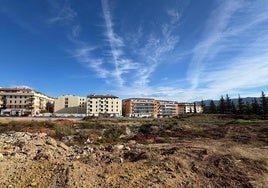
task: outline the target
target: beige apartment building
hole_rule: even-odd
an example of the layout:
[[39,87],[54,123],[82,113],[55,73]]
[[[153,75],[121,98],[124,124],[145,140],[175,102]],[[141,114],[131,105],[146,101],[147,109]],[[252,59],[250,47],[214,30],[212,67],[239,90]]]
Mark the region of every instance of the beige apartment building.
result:
[[122,115],[122,99],[121,101],[118,97],[110,95],[96,95],[92,94],[87,96],[87,114],[88,116],[92,116],[113,117],[118,117]]
[[54,103],[54,98],[39,92],[32,89],[26,88],[0,88],[0,108],[2,108],[1,113],[1,114],[8,115],[20,116],[23,115],[35,115],[39,114],[42,110],[46,110],[48,104],[49,102],[52,106]]
[[62,95],[55,99],[54,112],[54,113],[67,114],[86,114],[86,97],[82,97],[73,95]]
[[178,102],[174,101],[160,100],[155,101],[157,102],[158,109],[157,114],[160,117],[170,117],[177,116],[179,113],[179,109]]
[[124,99],[123,102],[123,106],[124,116],[129,117],[156,117],[158,113],[158,105],[156,100],[149,98],[130,98],[128,99]]

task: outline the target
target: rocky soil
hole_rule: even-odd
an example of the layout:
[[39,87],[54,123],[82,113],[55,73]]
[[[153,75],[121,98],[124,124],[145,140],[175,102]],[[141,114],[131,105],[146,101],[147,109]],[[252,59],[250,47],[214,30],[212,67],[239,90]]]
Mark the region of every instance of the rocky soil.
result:
[[0,187],[99,187],[268,187],[268,139],[266,123],[232,124],[224,122],[217,131],[214,126],[210,127],[203,121],[206,130],[199,127],[190,127],[198,119],[190,119],[183,122],[185,126],[178,129],[163,131],[159,125],[151,124],[137,132],[129,138],[125,142],[98,144],[90,142],[78,145],[72,145],[68,146],[64,143],[49,136],[45,133],[11,132],[0,134]]

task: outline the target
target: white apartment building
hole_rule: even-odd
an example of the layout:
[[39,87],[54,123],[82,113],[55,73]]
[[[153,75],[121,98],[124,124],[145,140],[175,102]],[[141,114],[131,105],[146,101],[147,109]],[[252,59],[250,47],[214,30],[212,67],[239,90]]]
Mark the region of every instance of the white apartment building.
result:
[[46,110],[48,102],[49,103],[54,104],[54,98],[48,96],[37,91],[27,88],[0,88],[0,102],[1,114],[12,115],[20,116],[23,115],[34,115],[39,114],[42,110]]
[[188,103],[180,103],[178,104],[179,108],[179,114],[190,113],[194,113],[196,109],[196,113],[202,113],[203,111],[203,109],[201,105],[200,104]]
[[122,115],[122,99],[121,101],[118,97],[110,95],[96,95],[92,94],[87,96],[87,115],[90,116],[94,116],[113,117],[117,117]]
[[86,97],[83,97],[71,95],[62,95],[55,99],[54,112],[54,113],[67,114],[86,114]]

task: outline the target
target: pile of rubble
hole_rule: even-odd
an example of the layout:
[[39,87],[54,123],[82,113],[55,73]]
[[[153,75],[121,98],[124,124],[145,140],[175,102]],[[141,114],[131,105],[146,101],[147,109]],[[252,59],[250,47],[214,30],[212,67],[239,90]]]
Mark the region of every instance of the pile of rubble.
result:
[[86,145],[82,147],[75,145],[70,147],[66,145],[62,142],[56,140],[50,137],[45,133],[38,133],[18,132],[8,134],[0,134],[0,161],[13,159],[28,160],[39,160],[43,159],[50,160],[76,160],[91,161],[96,164],[97,163],[106,163],[117,162],[122,163],[126,154],[132,150],[129,146],[125,144],[111,145],[106,146],[98,145]]
[[33,160],[46,159],[48,160],[53,159],[59,159],[63,160],[72,154],[72,149],[61,142],[55,140],[44,133],[34,133],[20,132],[16,132],[11,134],[0,134],[0,161],[12,159],[22,159],[20,160],[27,159]]

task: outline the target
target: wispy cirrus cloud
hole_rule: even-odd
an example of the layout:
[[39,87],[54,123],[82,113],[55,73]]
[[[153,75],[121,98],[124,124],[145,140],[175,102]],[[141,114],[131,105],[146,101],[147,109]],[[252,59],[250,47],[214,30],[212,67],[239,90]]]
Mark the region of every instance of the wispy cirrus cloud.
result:
[[[169,15],[170,17],[169,22],[166,22],[160,25],[160,32],[156,32],[152,31],[147,34],[143,33],[143,38],[140,31],[137,38],[141,38],[139,42],[144,44],[144,46],[140,46],[138,52],[143,62],[141,67],[143,68],[137,74],[137,79],[134,83],[136,86],[145,87],[149,84],[152,73],[163,63],[167,63],[169,59],[170,54],[174,51],[179,41],[179,36],[173,33],[179,25],[174,25],[174,15]],[[176,17],[176,22],[178,23],[180,17]]]
[[178,11],[177,9],[169,9],[168,8],[167,13],[170,17],[172,24],[178,23],[180,21],[182,13],[182,11]]
[[224,31],[228,25],[233,14],[242,6],[240,2],[234,1],[227,1],[229,2],[224,2],[220,5],[212,12],[211,17],[208,21],[204,33],[204,38],[194,47],[192,60],[189,65],[188,73],[188,77],[193,89],[197,88],[200,80],[200,73],[204,68],[204,61],[211,57],[215,56],[222,46],[219,43],[222,39]]
[[[173,33],[177,27],[178,22],[180,18],[179,12],[173,8],[167,11],[166,10],[167,21],[163,21],[159,26],[161,31],[152,29],[145,32],[144,27],[146,26],[141,22],[138,32],[134,31],[128,30],[126,35],[121,34],[114,29],[118,27],[113,20],[113,14],[110,7],[110,2],[106,0],[102,0],[101,3],[102,13],[104,24],[104,29],[103,33],[105,43],[91,45],[89,41],[80,39],[80,35],[82,30],[82,26],[75,22],[75,17],[79,15],[72,9],[71,9],[69,4],[65,2],[64,6],[60,10],[57,16],[50,20],[53,23],[59,23],[68,21],[69,25],[69,31],[68,38],[74,46],[74,50],[69,50],[73,57],[79,62],[89,69],[95,72],[97,77],[103,79],[107,84],[111,83],[117,88],[134,92],[137,90],[143,91],[147,90],[151,90],[149,84],[151,76],[161,63],[166,62],[166,58],[172,53],[179,41],[179,37]],[[132,39],[129,41],[130,35]]]
[[109,5],[107,0],[102,0],[102,8],[106,31],[105,30],[105,35],[110,47],[110,53],[112,57],[112,61],[114,65],[114,70],[112,74],[116,79],[120,87],[121,85],[122,87],[125,81],[122,76],[123,76],[123,74],[127,73],[131,70],[138,69],[138,63],[134,62],[132,59],[124,57],[123,46],[124,48],[124,42],[122,38],[115,33],[113,27],[112,16],[110,12]]
[[74,57],[86,67],[90,69],[92,69],[96,72],[98,77],[106,79],[107,78],[108,78],[110,74],[109,70],[108,70],[104,67],[103,66],[104,63],[102,58],[99,58],[95,57],[93,52],[98,48],[96,47],[89,47],[88,45],[85,45],[77,47],[73,53],[72,51],[73,57]]
[[194,47],[192,59],[188,69],[188,80],[191,84],[189,91],[194,98],[195,93],[209,93],[208,97],[213,98],[217,97],[225,93],[232,93],[236,95],[243,90],[265,86],[267,86],[268,66],[268,56],[267,33],[268,29],[267,25],[268,21],[268,17],[267,13],[268,9],[267,3],[261,3],[261,4],[245,1],[224,1],[218,5],[211,15],[206,25],[207,29],[205,29],[203,38]]
[[70,22],[74,20],[76,18],[77,14],[70,6],[69,2],[67,1],[66,0],[63,4],[63,5],[56,4],[55,2],[51,2],[51,5],[54,7],[55,11],[55,16],[51,17],[52,18],[48,19],[48,22],[53,23],[59,22],[61,23],[65,22]]

